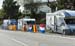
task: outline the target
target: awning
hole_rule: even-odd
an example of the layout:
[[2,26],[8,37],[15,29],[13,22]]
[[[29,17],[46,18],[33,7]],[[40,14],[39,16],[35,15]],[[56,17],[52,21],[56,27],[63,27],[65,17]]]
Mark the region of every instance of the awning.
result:
[[75,11],[66,11],[64,12],[65,16],[75,16]]

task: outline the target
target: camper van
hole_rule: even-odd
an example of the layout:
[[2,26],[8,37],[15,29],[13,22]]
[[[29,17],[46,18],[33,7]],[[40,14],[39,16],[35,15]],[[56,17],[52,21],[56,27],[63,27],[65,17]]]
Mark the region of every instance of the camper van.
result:
[[53,13],[47,13],[46,16],[46,29],[48,29],[52,32],[54,32],[61,33],[66,35],[67,34],[73,34],[75,31],[75,11],[69,10],[59,10],[61,11],[57,11]]

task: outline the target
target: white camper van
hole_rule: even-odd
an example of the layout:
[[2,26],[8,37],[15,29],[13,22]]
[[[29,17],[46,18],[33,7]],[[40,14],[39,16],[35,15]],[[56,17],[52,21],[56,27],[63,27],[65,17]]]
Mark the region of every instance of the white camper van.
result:
[[64,34],[71,34],[75,32],[75,11],[67,10],[62,10],[52,13],[47,13],[46,16],[46,29],[50,29],[52,32],[56,32]]

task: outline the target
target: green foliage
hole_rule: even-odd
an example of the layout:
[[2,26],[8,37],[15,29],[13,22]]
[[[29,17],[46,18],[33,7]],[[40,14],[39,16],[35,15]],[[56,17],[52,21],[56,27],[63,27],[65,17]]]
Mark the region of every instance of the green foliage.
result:
[[58,9],[59,10],[64,9],[64,5],[57,5]]
[[[66,9],[75,10],[75,0],[57,0],[58,4],[57,3],[58,10],[62,9]],[[69,7],[68,8],[68,6],[69,6]]]
[[0,9],[0,18],[3,18],[6,13],[5,13],[3,9]]
[[6,13],[5,18],[13,18],[17,17],[19,8],[19,5],[16,5],[17,2],[13,0],[4,0],[3,3],[3,9],[5,13]]
[[0,22],[0,26],[2,23],[2,19]]
[[40,23],[46,23],[46,18],[42,18],[40,21]]
[[64,9],[64,6],[65,0],[58,0],[57,3],[58,1],[57,8],[58,6],[58,10],[63,9]]

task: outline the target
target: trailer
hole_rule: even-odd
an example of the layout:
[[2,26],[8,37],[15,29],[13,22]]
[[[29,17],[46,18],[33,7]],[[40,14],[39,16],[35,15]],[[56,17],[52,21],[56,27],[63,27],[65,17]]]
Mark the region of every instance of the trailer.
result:
[[65,34],[66,35],[67,34],[71,34],[75,33],[75,11],[69,10],[59,10],[61,11],[57,11],[53,13],[47,13],[46,16],[46,29],[51,30],[51,32],[55,32]]

